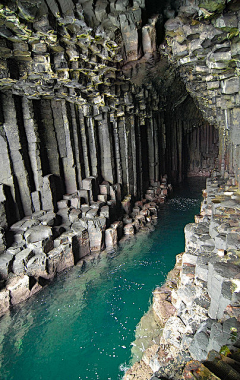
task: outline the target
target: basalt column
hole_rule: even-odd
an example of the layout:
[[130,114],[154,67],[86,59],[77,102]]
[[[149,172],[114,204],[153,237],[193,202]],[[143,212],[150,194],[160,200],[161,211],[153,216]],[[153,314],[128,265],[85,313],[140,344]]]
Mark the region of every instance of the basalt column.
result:
[[32,211],[31,196],[31,185],[29,177],[31,177],[30,168],[28,164],[29,162],[28,150],[25,130],[23,126],[23,122],[19,99],[15,99],[11,93],[2,94],[1,101],[2,99],[3,120],[2,131],[3,155],[5,170],[1,170],[1,174],[2,178],[0,180],[3,184],[12,187],[12,195],[17,205],[19,216],[29,215]]
[[[220,143],[219,140],[219,131],[212,125],[210,125],[204,120],[202,115],[196,107],[192,99],[185,93],[179,95],[183,101],[179,104],[170,103],[175,100],[169,97],[169,104],[164,113],[164,125],[166,136],[166,171],[171,177],[174,182],[178,182],[189,176],[208,176],[213,168],[218,168],[218,152]],[[179,91],[178,86],[175,91]]]
[[[128,2],[113,1],[63,2],[40,0],[38,5],[25,3],[20,6],[14,1],[7,7],[1,7],[2,26],[0,33],[1,50],[0,55],[2,71],[0,80],[1,102],[1,155],[4,169],[1,173],[1,209],[5,210],[10,204],[12,212],[1,211],[2,219],[1,225],[10,226],[15,220],[40,210],[57,210],[57,203],[65,196],[69,197],[81,191],[87,204],[89,190],[84,179],[89,178],[99,184],[105,181],[122,189],[122,197],[131,195],[133,199],[142,198],[150,186],[157,186],[165,173],[172,181],[182,181],[186,175],[208,174],[215,164],[218,146],[217,135],[214,131],[212,119],[199,111],[201,104],[196,102],[196,93],[188,83],[184,70],[177,69],[174,55],[179,46],[175,44],[171,53],[172,36],[176,31],[169,20],[166,27],[167,40],[164,45],[158,45],[163,37],[163,21],[175,15],[168,6],[165,13],[164,6],[153,6],[160,15],[152,17],[150,3],[146,7],[143,0]],[[217,165],[238,169],[238,147],[228,145],[228,138],[233,138],[226,125],[220,139],[220,158]],[[227,95],[238,85],[224,79],[223,93]],[[226,111],[225,120],[229,125],[237,118],[237,113]],[[187,29],[184,33],[189,40],[198,37]],[[210,90],[221,88],[214,82]],[[180,55],[185,56],[185,49]]]

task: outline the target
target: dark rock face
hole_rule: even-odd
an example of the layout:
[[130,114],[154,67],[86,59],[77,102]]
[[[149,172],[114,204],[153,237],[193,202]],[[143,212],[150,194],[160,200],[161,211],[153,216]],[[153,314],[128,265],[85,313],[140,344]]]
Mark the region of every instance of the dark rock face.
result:
[[[171,188],[167,178],[174,182],[180,181],[187,175],[208,175],[214,167],[223,175],[227,171],[239,178],[239,77],[238,73],[240,8],[237,2],[207,1],[161,2],[138,0],[129,1],[93,0],[36,0],[30,1],[6,1],[0,4],[1,23],[0,30],[0,157],[2,165],[0,173],[0,275],[2,312],[36,292],[59,272],[77,263],[90,253],[98,252],[104,248],[112,249],[122,235],[130,236],[156,219],[158,203],[163,203]],[[197,240],[198,232],[192,227],[186,228],[186,240],[190,236],[188,244],[196,250],[200,243],[204,251],[201,257],[187,252],[189,262],[181,268],[183,278],[194,278],[195,270],[202,282],[209,282],[209,276],[214,276],[209,292],[212,302],[205,298],[198,301],[208,307],[210,318],[220,318],[227,305],[231,291],[227,274],[223,277],[224,268],[208,261],[210,252],[214,249],[238,248],[238,237],[225,234],[227,225],[217,232],[218,218],[214,215],[207,232],[202,232],[206,226],[201,222],[201,241]],[[195,289],[183,288],[180,295],[184,301],[195,299]],[[166,301],[166,314],[174,311]]]
[[[0,31],[1,57],[0,99],[1,111],[0,155],[3,166],[0,174],[1,192],[0,222],[2,227],[9,226],[20,218],[40,209],[57,211],[57,202],[61,200],[64,194],[84,190],[84,179],[93,176],[99,181],[105,180],[113,184],[122,184],[123,192],[140,198],[148,187],[166,173],[174,180],[181,180],[185,174],[207,174],[213,167],[218,151],[218,132],[205,122],[186,91],[176,72],[157,51],[158,29],[163,27],[163,15],[150,17],[150,8],[145,9],[144,1],[96,1],[60,2],[43,0],[34,2],[12,2],[0,8],[2,24]],[[224,88],[228,93],[231,85],[229,81]],[[159,11],[164,14],[163,6]]]
[[[150,229],[156,217],[158,204],[163,203],[171,188],[167,178],[176,183],[188,175],[208,175],[214,168],[221,176],[229,179],[224,191],[214,198],[223,183],[220,179],[207,182],[206,198],[195,223],[185,227],[186,249],[164,287],[155,291],[152,312],[164,327],[161,340],[146,351],[142,361],[126,374],[126,379],[141,378],[180,378],[187,360],[194,359],[184,370],[186,378],[195,378],[193,373],[204,373],[215,378],[204,366],[197,364],[199,360],[205,360],[209,350],[220,350],[222,342],[228,346],[239,331],[239,282],[237,268],[240,242],[238,223],[238,198],[240,167],[240,137],[239,128],[240,106],[239,90],[240,20],[240,6],[238,1],[212,0],[196,1],[112,0],[15,0],[0,3],[0,161],[0,296],[1,314],[38,291],[59,272],[77,263],[89,254],[106,249],[111,250],[122,236],[129,237],[141,229]],[[225,257],[232,250],[234,254]]]
[[[207,179],[207,186],[205,191],[200,213],[196,218],[195,223],[188,224],[185,228],[185,252],[178,255],[174,269],[169,273],[165,284],[153,292],[153,304],[151,310],[154,314],[147,324],[156,323],[163,329],[149,342],[145,340],[145,351],[132,368],[127,371],[124,380],[137,379],[150,379],[154,376],[159,379],[224,379],[239,378],[239,367],[234,358],[238,357],[240,328],[239,305],[239,260],[240,252],[237,246],[239,237],[239,203],[238,188],[235,184],[235,177],[230,177],[224,180],[219,176]],[[220,231],[224,237],[225,249],[219,246],[219,235]],[[145,315],[140,324],[144,322]],[[133,347],[136,352],[138,347]],[[137,338],[134,344],[138,344]],[[150,335],[147,331],[145,335]]]

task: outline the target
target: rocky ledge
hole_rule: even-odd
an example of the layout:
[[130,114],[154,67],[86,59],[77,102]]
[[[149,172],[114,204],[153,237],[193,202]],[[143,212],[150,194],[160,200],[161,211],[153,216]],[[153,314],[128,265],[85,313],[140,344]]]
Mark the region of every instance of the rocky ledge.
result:
[[[121,184],[110,185],[106,180],[99,185],[96,178],[92,176],[83,180],[81,189],[74,193],[64,195],[62,200],[56,201],[57,185],[55,175],[49,175],[44,177],[43,209],[38,210],[12,225],[8,231],[0,228],[0,316],[4,314],[11,306],[15,305],[28,298],[38,291],[56,276],[61,271],[79,262],[83,263],[83,258],[90,254],[98,253],[104,249],[113,250],[122,237],[130,237],[141,229],[148,230],[157,216],[158,205],[164,202],[171,189],[171,185],[167,183],[167,176],[162,177],[162,182],[156,182],[146,191],[145,198],[140,201],[135,201],[131,195],[126,196],[122,199]],[[6,245],[11,239],[12,243],[9,247]]]
[[[195,217],[195,222],[185,226],[185,252],[178,255],[174,269],[169,273],[165,284],[153,291],[153,303],[151,309],[141,320],[142,336],[151,335],[150,344],[148,340],[141,361],[135,363],[125,374],[124,380],[169,379],[240,379],[240,357],[239,353],[240,343],[240,221],[240,198],[239,191],[235,183],[235,179],[227,175],[223,179],[215,174],[212,178],[207,179],[206,188],[203,192],[204,199],[201,205],[201,213]],[[151,313],[156,336],[146,328],[146,319]],[[141,334],[138,327],[137,331],[138,339]],[[134,342],[133,347],[133,352],[137,350]]]

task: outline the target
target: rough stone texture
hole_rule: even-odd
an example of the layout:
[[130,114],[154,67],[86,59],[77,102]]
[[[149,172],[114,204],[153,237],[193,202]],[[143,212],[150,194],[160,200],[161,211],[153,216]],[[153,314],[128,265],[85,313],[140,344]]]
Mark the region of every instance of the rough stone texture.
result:
[[9,311],[10,305],[10,297],[9,290],[5,289],[0,291],[0,299],[1,305],[0,316],[2,316],[8,309]]
[[34,256],[34,252],[30,248],[26,248],[15,255],[14,261],[13,264],[13,273],[18,274],[24,274],[26,270],[26,268],[30,259]]
[[[153,303],[152,307],[154,314],[162,328],[161,334],[154,340],[158,339],[160,344],[147,348],[139,362],[135,364],[134,371],[127,371],[132,377],[141,367],[143,362],[149,366],[157,378],[192,379],[218,378],[230,378],[234,376],[239,377],[239,373],[235,373],[230,364],[229,368],[225,366],[225,357],[218,354],[227,348],[232,354],[239,345],[239,293],[240,289],[239,274],[239,250],[237,246],[239,229],[239,204],[238,189],[234,177],[227,175],[225,181],[216,171],[211,178],[207,179],[206,189],[203,193],[204,198],[197,223],[188,224],[185,228],[185,240],[186,252],[178,255],[174,270],[169,273],[166,283],[153,292]],[[224,247],[220,250],[219,233],[224,233],[226,238],[222,243]],[[206,215],[206,205],[211,212]],[[134,347],[134,352],[138,352],[138,347]],[[204,360],[204,367],[200,364]],[[151,379],[150,375],[144,379]],[[216,373],[221,377],[215,377]],[[230,244],[226,245],[227,240]]]
[[[121,2],[93,1],[68,4],[70,13],[64,11],[65,7],[52,0],[47,6],[40,0],[39,4],[24,3],[20,8],[14,0],[8,7],[1,7],[2,28],[0,37],[1,51],[0,105],[2,110],[1,121],[0,152],[3,164],[0,177],[1,191],[0,226],[6,228],[25,215],[30,215],[32,211],[47,210],[57,211],[57,203],[66,194],[78,193],[80,200],[75,197],[70,200],[72,207],[79,208],[81,203],[98,200],[106,202],[106,196],[112,200],[122,201],[121,193],[141,198],[149,186],[157,182],[167,172],[173,180],[181,180],[186,171],[196,174],[208,173],[213,167],[217,155],[218,133],[204,121],[185,89],[176,70],[167,61],[166,51],[171,59],[171,52],[159,45],[158,27],[162,22],[162,14],[153,17],[144,1]],[[211,89],[222,90],[226,96],[235,95],[238,88],[237,79],[233,76],[222,79],[222,85],[217,88],[218,80],[208,81]],[[237,57],[238,47],[237,42],[233,46],[224,41],[224,52],[221,45],[212,51],[213,58],[225,62],[232,55]],[[228,29],[235,28],[237,17],[236,13],[212,26],[211,39],[215,37],[215,29],[221,29],[226,21]],[[175,22],[172,18],[166,25],[167,34]],[[102,193],[98,194],[97,181],[102,181]],[[176,53],[180,45],[187,51],[188,45],[179,43],[175,48]],[[169,189],[162,187],[162,202]],[[237,108],[232,118],[227,114],[228,120],[237,119]],[[171,9],[166,13],[160,6],[159,11],[169,17]],[[187,149],[188,163],[185,157],[183,146]],[[191,27],[185,26],[188,34]],[[164,51],[165,57],[157,54]],[[189,45],[196,44],[194,38]],[[153,194],[147,194],[150,201]]]
[[[188,347],[194,347],[193,337],[201,323],[209,317],[217,321],[217,331],[219,320],[237,316],[239,281],[236,271],[239,258],[239,219],[240,133],[239,63],[240,51],[239,26],[240,3],[220,0],[170,2],[163,4],[141,0],[127,1],[40,1],[36,3],[10,1],[8,5],[1,4],[0,57],[1,64],[0,87],[0,155],[2,165],[0,175],[0,273],[7,286],[2,295],[3,309],[28,297],[42,287],[38,283],[39,277],[52,278],[60,271],[76,263],[90,252],[99,252],[103,247],[112,248],[123,230],[126,236],[132,235],[156,217],[158,205],[164,202],[171,189],[167,182],[167,174],[171,181],[180,181],[187,175],[208,175],[215,167],[222,177],[209,179],[201,212],[195,223],[185,227],[186,249],[176,273],[177,280],[169,279],[172,289],[157,297],[154,308],[166,326],[159,352],[151,351],[143,366],[145,379],[156,370],[162,356],[164,364],[161,376],[170,376],[172,359],[177,372],[188,358]],[[207,339],[202,331],[195,338],[199,345]],[[175,323],[176,331],[172,332],[168,317]],[[207,352],[204,342],[201,354]],[[168,353],[164,355],[164,346],[168,346]],[[179,357],[179,349],[187,354]],[[19,277],[11,272],[25,273]]]
[[62,243],[59,247],[55,248],[48,253],[47,257],[48,263],[47,268],[50,278],[54,276],[65,269],[74,265],[74,257],[71,245],[67,243],[63,244]]
[[31,292],[30,289],[30,278],[26,275],[22,275],[20,276],[12,277],[8,282],[6,288],[9,292],[11,301],[11,305],[15,305],[25,300],[30,297]]
[[[58,211],[54,213],[53,209],[34,211],[31,216],[27,216],[11,225],[10,232],[14,244],[6,249],[5,245],[0,256],[0,273],[1,287],[8,291],[2,290],[1,300],[3,313],[11,306],[29,297],[50,281],[60,272],[82,261],[89,255],[98,255],[105,247],[108,252],[114,250],[123,234],[123,220],[114,221],[118,213],[118,218],[132,221],[129,215],[124,214],[125,211],[117,201],[109,198],[115,194],[109,183],[105,181],[99,186],[94,176],[82,181],[89,192],[89,203],[80,205],[82,195],[77,192],[63,195],[63,199],[57,201]],[[140,216],[129,226],[133,233],[145,227],[146,217],[140,214],[143,210],[147,215],[149,227],[155,220],[159,204],[142,200],[134,211],[135,217]],[[106,193],[107,198],[105,202],[101,200],[92,201],[99,192]],[[133,212],[132,204],[128,204],[129,213]],[[5,243],[5,232],[2,228],[2,239]],[[160,181],[155,190],[160,194]],[[156,202],[160,203],[160,199],[156,197]],[[51,204],[54,198],[50,197]]]

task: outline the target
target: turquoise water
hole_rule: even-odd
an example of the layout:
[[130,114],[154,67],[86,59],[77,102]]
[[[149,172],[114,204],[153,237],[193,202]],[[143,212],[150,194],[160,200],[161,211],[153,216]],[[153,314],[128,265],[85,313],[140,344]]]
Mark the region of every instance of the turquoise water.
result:
[[151,294],[155,287],[162,284],[169,270],[173,269],[176,255],[184,250],[184,238],[183,229],[186,224],[194,221],[194,215],[200,211],[201,191],[205,186],[205,179],[191,179],[174,192],[174,197],[161,207],[159,218],[155,231],[148,234],[138,234],[136,238],[122,244],[115,253],[109,254],[103,253],[88,264],[84,271],[78,266],[61,274],[56,281],[19,307],[15,308],[0,320],[0,380],[69,380],[84,379],[114,380],[121,379],[124,374],[124,369],[131,363],[131,343],[134,339],[135,328],[142,316],[147,310],[151,301]]

